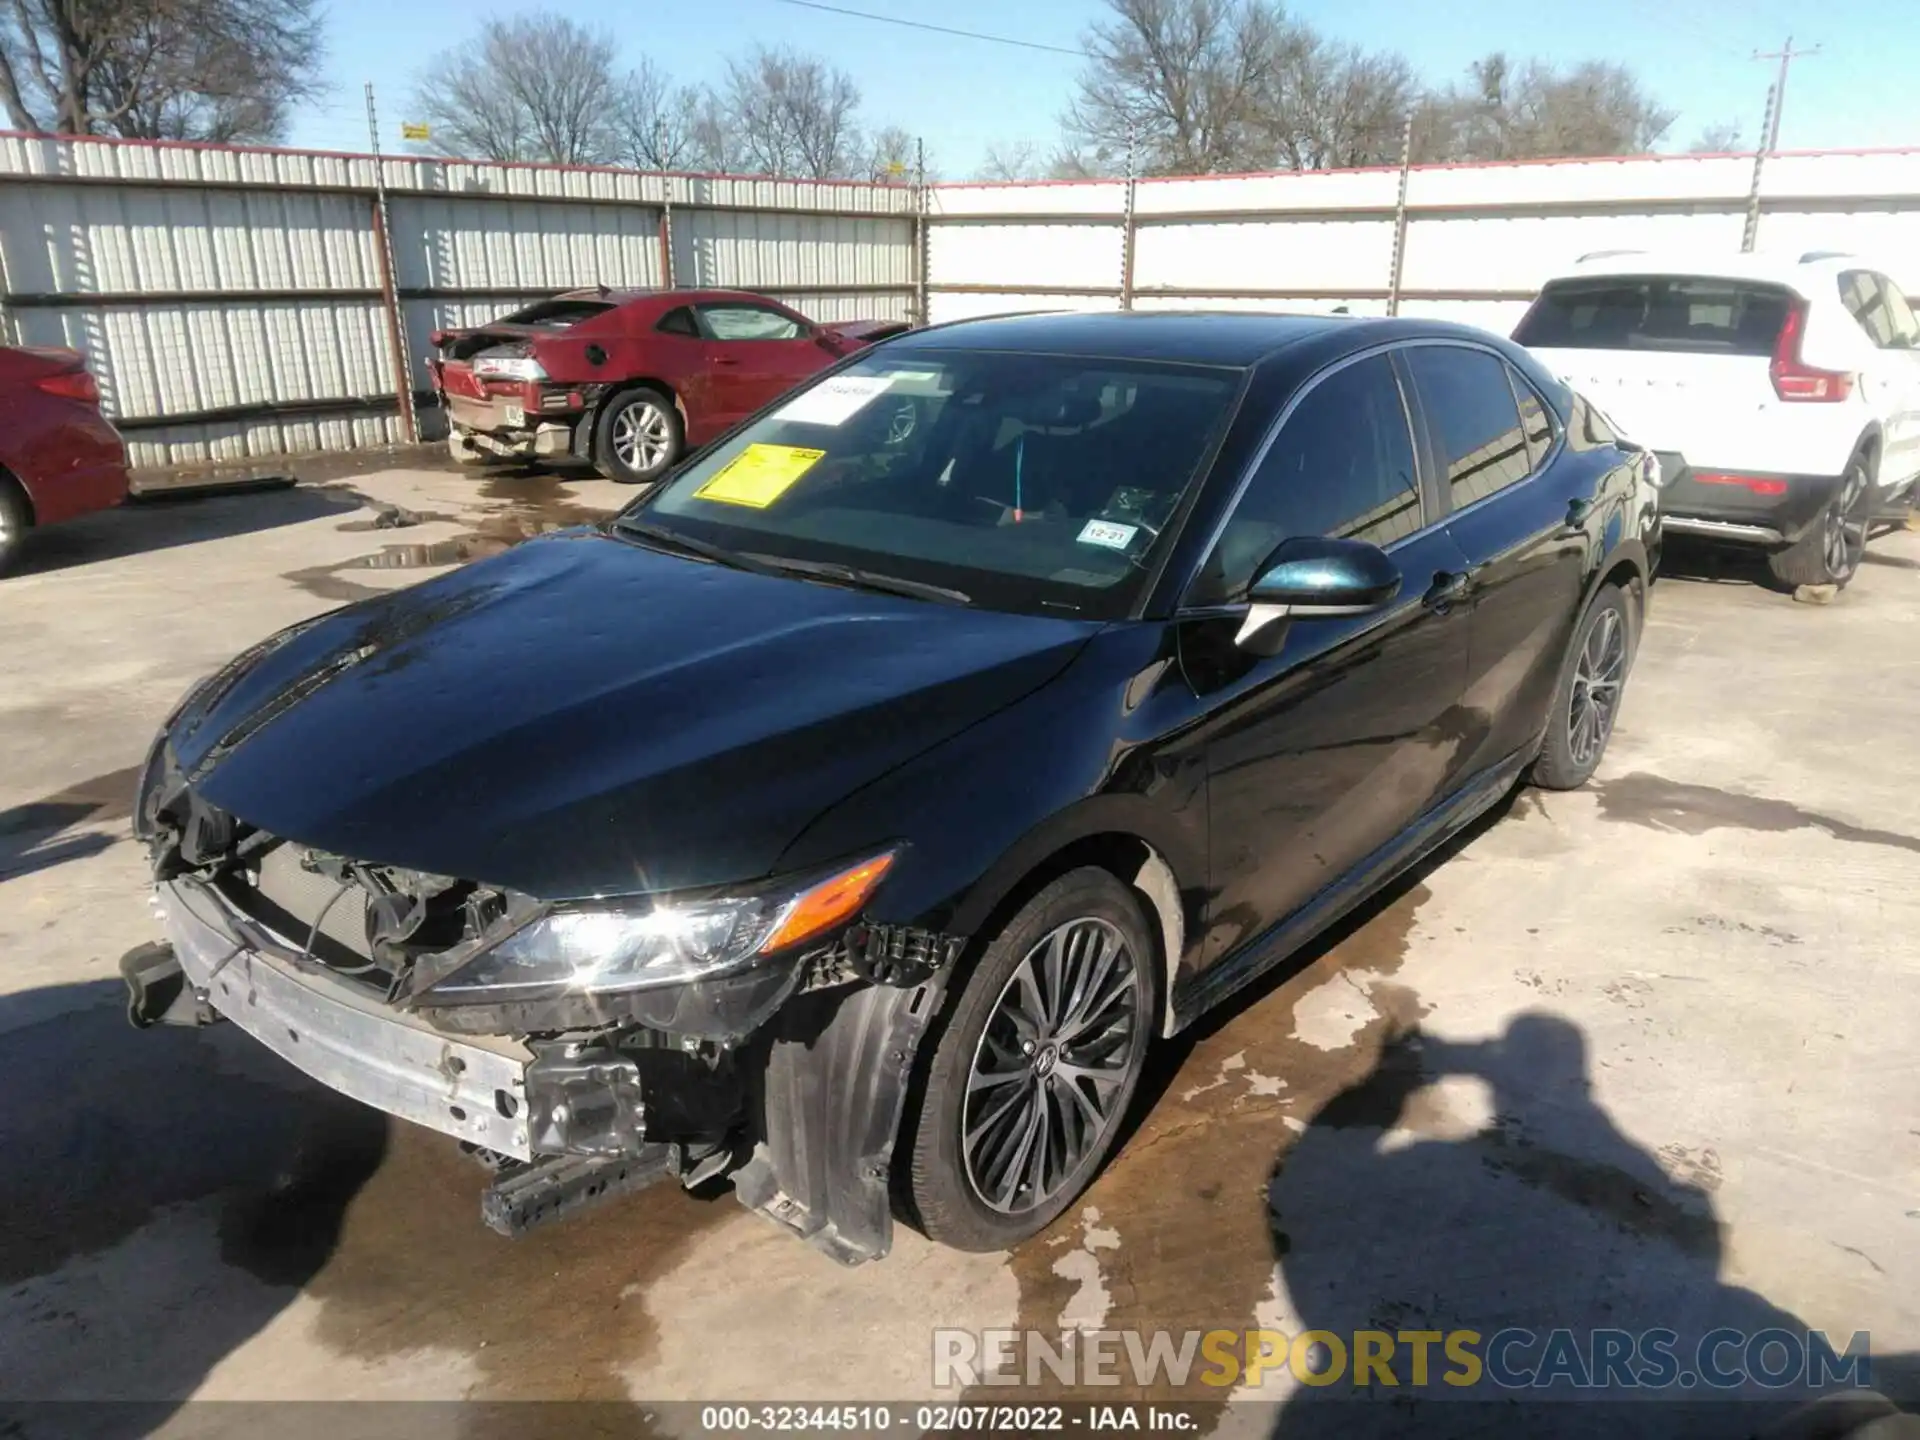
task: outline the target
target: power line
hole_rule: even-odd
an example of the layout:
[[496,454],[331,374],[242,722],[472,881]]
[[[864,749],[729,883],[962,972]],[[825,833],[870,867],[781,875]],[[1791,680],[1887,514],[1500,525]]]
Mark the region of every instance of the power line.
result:
[[952,36],[1026,49],[1089,59],[1084,50],[960,29],[823,3],[818,0],[778,0],[784,4]]

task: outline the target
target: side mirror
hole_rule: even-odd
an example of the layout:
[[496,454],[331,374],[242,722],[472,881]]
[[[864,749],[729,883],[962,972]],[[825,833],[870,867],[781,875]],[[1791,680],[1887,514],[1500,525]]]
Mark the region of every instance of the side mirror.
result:
[[1234,642],[1245,648],[1256,648],[1259,638],[1287,619],[1355,616],[1380,610],[1398,595],[1403,578],[1391,559],[1378,546],[1359,540],[1297,536],[1280,543],[1258,570],[1249,592],[1250,610]]
[[837,355],[844,353],[839,337],[835,333],[817,325],[813,330],[811,337],[816,345],[832,354]]

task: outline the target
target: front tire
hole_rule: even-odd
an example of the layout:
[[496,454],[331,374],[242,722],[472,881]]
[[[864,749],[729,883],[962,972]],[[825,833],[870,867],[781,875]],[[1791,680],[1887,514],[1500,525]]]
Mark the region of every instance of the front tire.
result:
[[1768,555],[1768,567],[1776,582],[1789,589],[1809,585],[1847,586],[1857,572],[1865,551],[1868,527],[1875,509],[1876,493],[1870,457],[1862,452],[1850,461],[1838,491],[1820,517],[1794,545]]
[[593,458],[595,466],[606,478],[622,484],[646,484],[656,481],[679,460],[684,448],[683,430],[676,406],[669,397],[652,387],[637,387],[617,394],[603,408],[595,424]]
[[1581,622],[1554,694],[1542,749],[1531,770],[1531,782],[1544,789],[1569,790],[1584,786],[1598,768],[1611,735],[1637,643],[1632,610],[1625,592],[1611,583],[1600,590]]
[[936,1043],[911,1147],[905,1185],[915,1220],[933,1240],[968,1252],[1002,1250],[1042,1230],[1082,1194],[1113,1146],[1138,1085],[1153,1027],[1156,954],[1139,904],[1127,887],[1104,869],[1077,868],[1049,884],[1022,907],[986,948],[958,996]]

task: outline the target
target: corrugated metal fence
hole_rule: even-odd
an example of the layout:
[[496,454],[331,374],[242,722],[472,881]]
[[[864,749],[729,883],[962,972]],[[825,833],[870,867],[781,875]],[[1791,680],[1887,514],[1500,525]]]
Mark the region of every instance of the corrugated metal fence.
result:
[[[1586,252],[1609,249],[1739,251],[1756,180],[1753,156],[1664,156],[1619,160],[1415,167],[1400,205],[1398,169],[1058,184],[944,186],[930,191],[930,259],[933,320],[1027,308],[1290,308],[1384,314],[1397,297],[1399,313],[1443,317],[1508,332],[1546,277]],[[1920,289],[1920,150],[1769,155],[1758,175],[1758,249],[1799,253],[1812,249],[1862,250]]]
[[[427,337],[434,328],[480,322],[537,297],[575,286],[721,285],[767,292],[820,319],[907,318],[915,295],[915,192],[901,187],[645,174],[620,171],[388,158],[382,162],[391,227],[392,275],[378,233],[375,162],[371,157],[0,135],[0,308],[12,343],[81,348],[138,465],[193,463],[386,445],[407,439],[391,333],[402,333],[407,387],[425,399]],[[421,430],[436,436],[435,413],[422,409]]]
[[[1756,178],[1753,157],[1676,157],[1415,168],[1402,206],[1397,170],[1014,185],[880,186],[389,158],[381,162],[391,218],[391,275],[377,229],[375,161],[361,156],[0,135],[0,312],[15,343],[72,345],[85,351],[139,464],[198,462],[382,445],[406,438],[399,391],[422,392],[428,332],[489,318],[530,298],[577,285],[719,284],[769,292],[824,320],[874,316],[934,319],[1031,308],[1252,307],[1437,315],[1508,331],[1544,277],[1584,252],[1606,249],[1738,250],[1750,207],[1757,207],[1761,250],[1862,250],[1920,290],[1920,150],[1771,155]],[[405,379],[390,340],[402,333]]]

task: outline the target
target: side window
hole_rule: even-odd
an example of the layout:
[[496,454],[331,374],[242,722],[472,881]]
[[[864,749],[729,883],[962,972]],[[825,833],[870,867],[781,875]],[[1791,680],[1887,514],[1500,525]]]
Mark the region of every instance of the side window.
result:
[[1301,536],[1353,537],[1384,546],[1423,527],[1408,412],[1391,362],[1379,354],[1338,370],[1308,392],[1258,466],[1189,596],[1191,604],[1218,604],[1243,596],[1256,568],[1283,539]]
[[1529,463],[1529,472],[1536,470],[1543,464],[1555,438],[1555,427],[1551,412],[1526,379],[1508,366],[1508,378],[1518,406]]
[[802,338],[802,327],[792,318],[769,308],[741,303],[716,303],[699,306],[701,317],[712,337],[722,341],[759,340],[792,340]]
[[1441,451],[1440,458],[1453,509],[1458,510],[1529,476],[1532,466],[1505,362],[1488,352],[1447,345],[1410,347],[1405,354]]
[[668,312],[658,321],[655,328],[657,332],[698,339],[700,332],[691,310],[684,305]]
[[1879,349],[1915,349],[1920,329],[1904,295],[1890,279],[1874,272],[1848,271],[1839,276],[1839,294],[1849,312]]

